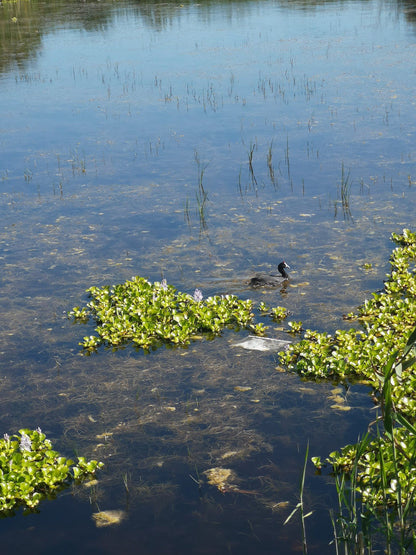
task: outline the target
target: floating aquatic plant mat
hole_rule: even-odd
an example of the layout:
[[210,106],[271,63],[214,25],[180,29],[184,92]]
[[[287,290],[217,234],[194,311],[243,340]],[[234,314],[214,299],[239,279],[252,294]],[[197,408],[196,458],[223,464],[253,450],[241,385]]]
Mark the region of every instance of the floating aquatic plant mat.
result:
[[193,295],[177,291],[173,286],[167,284],[166,281],[152,283],[142,277],[135,277],[122,284],[102,287],[92,287],[87,290],[92,300],[83,308],[75,307],[69,314],[78,320],[85,321],[92,317],[97,323],[96,335],[84,337],[81,345],[86,349],[93,350],[102,344],[117,346],[129,342],[144,349],[154,348],[164,343],[179,344],[186,344],[201,334],[220,334],[225,327],[246,328],[256,331],[261,324],[253,326],[252,300],[242,300],[233,295],[212,296],[204,299],[200,290],[196,289]]
[[[399,245],[392,253],[390,261],[392,269],[383,291],[375,293],[358,308],[357,314],[349,313],[344,319],[358,321],[360,325],[358,329],[353,327],[348,330],[336,330],[334,335],[306,330],[302,340],[289,346],[287,350],[280,352],[281,361],[290,369],[308,378],[351,379],[363,381],[373,386],[379,393],[384,377],[383,369],[393,352],[404,349],[410,334],[416,326],[416,234],[404,229],[402,235],[392,234],[392,239]],[[413,365],[396,381],[393,394],[396,408],[412,417],[416,412],[416,378]]]
[[[360,494],[363,505],[355,514],[361,514],[364,529],[364,518],[371,518],[379,523],[379,529],[388,530],[390,541],[395,533],[401,534],[401,545],[416,541],[415,526],[416,478],[416,317],[416,234],[406,229],[400,234],[392,234],[392,239],[397,245],[390,258],[391,273],[381,292],[375,293],[359,307],[357,314],[347,314],[346,319],[358,321],[361,326],[344,331],[337,330],[334,335],[307,330],[302,340],[289,346],[287,350],[279,353],[282,362],[287,368],[307,377],[334,379],[345,381],[350,379],[364,381],[372,386],[380,414],[371,427],[370,431],[355,445],[348,445],[339,452],[331,453],[327,460],[335,474],[350,477],[349,487]],[[351,506],[345,507],[346,499],[350,499],[344,480],[338,478],[337,485],[340,503],[352,519]],[[342,511],[338,523],[341,527],[340,534],[345,534],[345,520]],[[323,466],[319,457],[313,457],[313,461],[319,469]]]
[[6,433],[0,441],[0,516],[12,516],[16,508],[23,506],[26,510],[34,510],[43,499],[49,498],[67,486],[75,480],[79,481],[93,474],[104,465],[94,460],[87,461],[82,457],[78,457],[77,463],[60,455],[52,449],[52,445],[40,429],[35,430],[21,429],[18,434],[10,436]]

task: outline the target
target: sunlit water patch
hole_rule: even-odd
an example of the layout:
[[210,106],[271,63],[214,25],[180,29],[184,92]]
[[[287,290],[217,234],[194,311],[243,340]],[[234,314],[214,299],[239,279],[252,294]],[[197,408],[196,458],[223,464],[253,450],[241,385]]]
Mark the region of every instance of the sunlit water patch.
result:
[[[39,550],[68,547],[68,552],[104,552],[103,530],[107,552],[132,551],[139,533],[146,553],[294,552],[302,547],[299,523],[282,524],[298,500],[298,484],[308,440],[311,454],[323,456],[357,437],[374,416],[366,387],[338,388],[337,384],[308,383],[280,371],[276,353],[250,351],[234,346],[248,334],[228,332],[212,341],[198,340],[186,349],[162,349],[147,356],[130,348],[81,357],[79,342],[94,326],[71,323],[66,312],[86,301],[86,287],[120,282],[136,275],[167,282],[186,292],[199,287],[205,295],[231,293],[287,308],[292,319],[325,332],[350,325],[341,318],[383,284],[391,248],[390,233],[413,224],[415,209],[414,122],[414,24],[403,4],[370,2],[312,5],[301,3],[152,4],[125,2],[59,2],[3,3],[0,15],[0,101],[4,109],[0,139],[1,386],[2,394],[1,428],[6,432],[40,425],[61,452],[82,451],[107,463],[98,482],[44,506],[23,525],[20,517],[2,524],[5,552],[15,550],[17,528],[22,554],[36,531]],[[315,510],[309,524],[310,552],[330,553],[331,528],[327,510],[333,500],[333,487],[308,471],[307,502]],[[282,258],[290,264],[290,282],[278,290],[249,289],[248,280],[257,271],[274,271]],[[268,337],[288,338],[287,327],[257,316],[269,326]],[[72,522],[61,531],[55,514],[64,514]]]

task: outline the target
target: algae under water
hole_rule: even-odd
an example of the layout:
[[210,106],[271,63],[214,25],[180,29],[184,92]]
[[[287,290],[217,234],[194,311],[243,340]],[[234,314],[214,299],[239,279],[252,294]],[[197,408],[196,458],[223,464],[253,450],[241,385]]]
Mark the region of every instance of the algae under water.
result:
[[[374,416],[367,388],[355,384],[349,390],[330,383],[310,383],[278,371],[277,355],[232,346],[246,335],[227,331],[216,340],[193,343],[186,349],[163,349],[146,356],[132,348],[82,357],[78,344],[82,327],[67,320],[65,312],[87,300],[83,293],[89,286],[121,283],[139,274],[154,282],[166,279],[184,292],[201,289],[204,295],[233,294],[272,306],[283,305],[306,327],[330,332],[344,325],[341,314],[353,311],[371,292],[381,288],[387,272],[391,232],[413,225],[415,212],[414,93],[415,28],[410,4],[399,2],[225,2],[184,3],[33,1],[2,4],[0,14],[0,104],[4,106],[0,136],[1,390],[0,430],[10,432],[39,426],[66,457],[78,452],[106,462],[97,482],[40,505],[40,513],[1,521],[2,552],[132,552],[139,539],[144,553],[296,552],[302,542],[299,523],[282,524],[296,503],[306,444],[312,453],[326,454],[355,439]],[[334,500],[333,487],[308,469],[305,503],[315,511],[308,522],[310,553],[332,553],[329,508]],[[292,267],[291,282],[282,290],[249,291],[247,281],[258,271],[273,271],[282,258]],[[206,480],[209,469],[223,469],[229,477],[222,491]],[[98,529],[92,516],[101,513],[119,522]],[[281,336],[278,323],[268,331],[270,336]]]

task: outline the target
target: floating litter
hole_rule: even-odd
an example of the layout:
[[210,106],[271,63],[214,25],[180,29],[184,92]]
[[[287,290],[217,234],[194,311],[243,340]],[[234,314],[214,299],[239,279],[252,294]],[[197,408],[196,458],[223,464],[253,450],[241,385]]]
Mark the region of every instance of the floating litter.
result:
[[285,350],[289,346],[291,342],[286,340],[282,340],[270,338],[261,337],[253,336],[248,336],[247,338],[239,342],[233,344],[232,346],[241,347],[248,350],[267,351],[278,351]]

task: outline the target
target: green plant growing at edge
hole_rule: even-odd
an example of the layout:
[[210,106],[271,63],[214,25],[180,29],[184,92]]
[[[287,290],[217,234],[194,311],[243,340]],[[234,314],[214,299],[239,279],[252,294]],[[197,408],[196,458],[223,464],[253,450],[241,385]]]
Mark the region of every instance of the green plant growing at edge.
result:
[[[400,554],[407,553],[408,547],[416,548],[416,532],[414,528],[415,512],[416,477],[414,473],[416,466],[416,429],[412,423],[397,411],[391,393],[391,383],[415,362],[416,328],[410,335],[402,352],[394,351],[384,368],[384,376],[380,406],[381,415],[375,422],[383,425],[383,431],[377,425],[376,436],[373,440],[368,434],[354,446],[346,446],[338,453],[332,453],[327,460],[332,466],[335,473],[339,503],[338,529],[342,532],[335,537],[350,547],[361,544],[371,550],[372,535],[381,531],[386,541],[385,552],[391,554],[393,546],[397,544]],[[351,495],[349,502],[345,496],[347,478]],[[342,516],[346,508],[349,518]],[[359,514],[361,518],[361,534],[359,518]]]
[[[338,500],[338,511],[330,510],[336,553],[370,555],[380,546],[381,538],[385,538],[384,552],[390,555],[394,553],[406,554],[411,547],[416,552],[415,508],[416,492],[416,427],[397,411],[391,393],[391,382],[405,370],[415,363],[416,329],[410,335],[403,352],[395,351],[385,366],[382,390],[383,397],[380,403],[381,414],[373,424],[377,424],[376,435],[368,433],[354,445],[347,445],[338,452],[331,453],[325,462],[331,466],[335,481]],[[320,470],[324,466],[319,457],[312,457],[313,464]],[[300,502],[286,521],[297,511],[303,509],[301,496]],[[302,534],[305,542],[306,532],[303,518],[302,523]],[[304,474],[301,483],[304,488]]]
[[[405,554],[411,548],[416,552],[416,349],[416,233],[405,228],[401,234],[392,233],[392,239],[397,245],[391,256],[391,272],[382,292],[375,293],[358,308],[357,314],[348,314],[348,320],[358,320],[360,327],[337,331],[332,335],[309,330],[305,331],[303,340],[290,346],[287,351],[279,353],[282,364],[304,376],[344,381],[358,380],[373,387],[373,397],[378,403],[380,415],[370,426],[370,431],[354,445],[348,445],[330,454],[325,462],[334,474],[339,503],[338,514],[331,513],[334,531],[336,552],[370,554],[374,546],[384,540],[384,552]],[[323,466],[319,457],[312,457],[312,461],[319,470]]]

